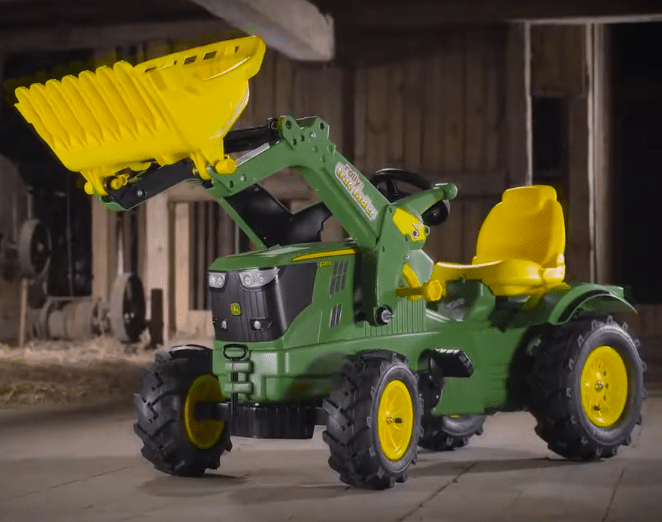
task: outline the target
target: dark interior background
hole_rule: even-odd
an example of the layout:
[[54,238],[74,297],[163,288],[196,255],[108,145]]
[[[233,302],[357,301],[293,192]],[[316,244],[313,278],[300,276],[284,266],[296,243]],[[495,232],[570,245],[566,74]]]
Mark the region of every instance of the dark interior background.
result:
[[[91,213],[90,198],[76,186],[76,177],[58,161],[33,130],[18,114],[13,105],[13,100],[3,91],[7,103],[3,103],[0,115],[0,151],[18,165],[19,171],[33,197],[33,217],[41,220],[50,230],[53,252],[47,285],[47,294],[55,296],[78,296],[91,294]],[[38,73],[55,74],[54,67],[67,67],[67,72],[75,73],[90,67],[85,62],[91,58],[90,51],[62,51],[48,53],[8,55],[5,60],[4,77],[8,79],[16,79],[26,76],[33,77]]]
[[624,24],[613,27],[614,115],[615,204],[616,208],[615,243],[614,255],[616,283],[631,285],[636,300],[643,304],[662,303],[662,285],[659,280],[660,270],[660,219],[662,207],[662,55],[659,43],[662,32],[662,23]]

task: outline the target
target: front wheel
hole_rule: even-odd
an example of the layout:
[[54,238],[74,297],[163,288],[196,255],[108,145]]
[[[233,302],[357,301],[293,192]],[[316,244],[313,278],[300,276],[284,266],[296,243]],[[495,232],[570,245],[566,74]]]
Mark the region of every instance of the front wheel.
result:
[[595,460],[614,456],[621,445],[629,445],[634,427],[641,421],[641,407],[645,394],[643,378],[644,366],[638,352],[638,341],[628,333],[626,325],[620,325],[610,317],[588,318],[580,318],[553,331],[540,345],[535,356],[531,380],[531,411],[538,421],[536,431],[554,453],[573,460]]
[[393,486],[395,482],[404,482],[407,478],[410,465],[415,462],[421,429],[422,401],[418,393],[417,378],[408,365],[406,358],[397,354],[388,352],[367,352],[354,356],[346,357],[340,374],[336,377],[330,397],[324,401],[324,408],[328,414],[327,429],[322,436],[330,449],[329,466],[339,473],[341,481],[353,486],[371,489],[385,489]]
[[133,429],[143,442],[142,455],[160,471],[177,476],[202,476],[207,469],[219,468],[221,454],[230,447],[230,430],[224,421],[212,420],[196,420],[195,407],[198,402],[220,402],[224,399],[217,376],[212,373],[212,360],[211,349],[194,346],[186,346],[172,349],[169,353],[158,353],[155,362],[145,373],[139,390],[134,399],[138,419]]

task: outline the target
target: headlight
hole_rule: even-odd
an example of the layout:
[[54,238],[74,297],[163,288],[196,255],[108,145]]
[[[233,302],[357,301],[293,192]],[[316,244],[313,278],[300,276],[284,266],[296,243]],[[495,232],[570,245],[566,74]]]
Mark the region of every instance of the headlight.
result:
[[210,288],[221,288],[224,286],[226,279],[226,274],[221,272],[210,272],[208,275],[208,284]]
[[272,281],[277,277],[279,270],[278,268],[265,269],[267,270],[255,269],[246,270],[239,273],[240,280],[243,286],[247,288],[258,288],[266,285]]

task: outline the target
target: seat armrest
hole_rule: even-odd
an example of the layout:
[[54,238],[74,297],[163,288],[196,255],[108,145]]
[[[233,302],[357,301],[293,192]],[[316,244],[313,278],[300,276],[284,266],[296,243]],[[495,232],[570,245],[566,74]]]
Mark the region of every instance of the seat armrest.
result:
[[566,269],[565,264],[561,264],[555,267],[541,268],[540,272],[540,276],[542,280],[546,283],[554,283],[563,281],[565,274]]

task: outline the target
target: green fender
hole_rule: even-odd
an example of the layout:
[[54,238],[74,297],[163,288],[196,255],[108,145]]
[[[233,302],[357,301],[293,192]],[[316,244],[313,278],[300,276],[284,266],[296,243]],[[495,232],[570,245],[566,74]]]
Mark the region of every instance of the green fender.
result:
[[528,303],[524,305],[522,314],[518,318],[529,324],[549,323],[556,325],[563,324],[570,320],[577,311],[588,311],[602,313],[637,313],[635,308],[624,295],[624,289],[618,286],[589,283],[582,283],[569,287],[565,285],[549,289],[541,295],[531,297]]

